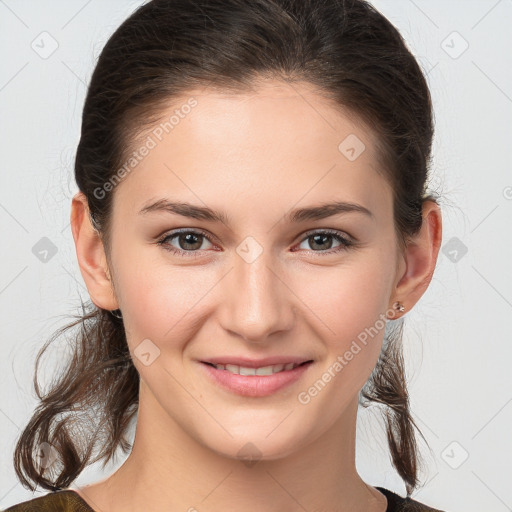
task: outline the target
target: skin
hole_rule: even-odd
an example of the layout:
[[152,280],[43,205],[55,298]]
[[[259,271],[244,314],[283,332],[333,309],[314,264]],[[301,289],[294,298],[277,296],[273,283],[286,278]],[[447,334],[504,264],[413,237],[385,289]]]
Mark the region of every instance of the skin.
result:
[[[106,512],[144,510],[290,512],[303,511],[386,511],[386,497],[363,481],[354,467],[358,395],[379,358],[384,332],[382,328],[307,405],[299,402],[297,394],[311,387],[364,330],[375,324],[399,299],[409,312],[427,289],[434,270],[441,239],[441,211],[431,200],[424,204],[422,229],[403,252],[399,250],[393,224],[392,189],[379,171],[373,132],[345,115],[305,83],[290,85],[269,79],[251,94],[228,95],[206,89],[189,92],[199,102],[114,190],[111,259],[89,220],[86,200],[80,192],[72,200],[72,228],[80,270],[94,304],[107,310],[121,309],[132,354],[141,341],[149,338],[161,353],[149,366],[132,357],[141,377],[139,414],[133,450],[123,465],[111,477],[76,491],[94,508]],[[315,361],[299,381],[267,397],[243,397],[216,387],[199,370],[197,360],[227,354],[257,358],[278,355],[304,356]],[[138,214],[145,203],[165,197],[225,212],[231,224],[192,219],[165,212]],[[296,224],[283,220],[290,210],[335,200],[354,202],[369,208],[374,218],[354,212]],[[157,238],[179,228],[202,229],[212,236],[191,241],[198,258],[175,255],[156,243]],[[318,244],[306,231],[332,229],[358,242],[353,246],[333,253],[340,244],[333,237]],[[355,134],[367,148],[352,162],[337,147],[350,134]],[[248,264],[235,250],[250,235],[263,248],[260,256]],[[248,441],[258,449],[258,460],[252,466],[238,459],[237,453]],[[166,243],[184,251],[191,246],[176,237]],[[164,114],[166,118],[182,103],[174,102]]]

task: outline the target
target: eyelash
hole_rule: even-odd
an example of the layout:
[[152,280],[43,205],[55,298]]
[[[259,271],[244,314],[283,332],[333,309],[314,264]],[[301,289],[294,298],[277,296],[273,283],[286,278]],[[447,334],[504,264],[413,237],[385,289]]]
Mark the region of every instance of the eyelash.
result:
[[[170,240],[182,234],[189,234],[200,235],[206,238],[211,243],[213,243],[207,233],[201,230],[185,229],[166,234],[157,241],[157,245],[162,246],[166,250],[174,254],[187,257],[198,257],[201,250],[196,250],[188,251],[177,249],[167,243]],[[318,234],[331,235],[336,241],[340,242],[340,246],[331,250],[321,251],[310,251],[313,253],[321,253],[318,255],[339,253],[355,245],[355,243],[341,235],[337,230],[324,229],[306,233],[299,244],[311,237]]]

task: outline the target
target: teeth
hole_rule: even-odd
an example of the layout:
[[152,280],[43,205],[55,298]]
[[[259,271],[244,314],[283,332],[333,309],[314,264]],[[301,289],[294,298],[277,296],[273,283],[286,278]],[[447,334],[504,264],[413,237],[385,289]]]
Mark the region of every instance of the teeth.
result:
[[[271,366],[268,366],[255,369],[255,375],[270,375],[278,371],[277,368],[283,365],[276,365],[275,367]],[[276,370],[273,369],[276,368]]]
[[257,368],[252,368],[244,367],[236,365],[229,364],[223,365],[222,364],[214,365],[217,369],[229,371],[231,373],[237,374],[245,376],[256,375],[271,375],[278,372],[290,370],[300,365],[299,364],[291,363],[285,364],[280,364]]

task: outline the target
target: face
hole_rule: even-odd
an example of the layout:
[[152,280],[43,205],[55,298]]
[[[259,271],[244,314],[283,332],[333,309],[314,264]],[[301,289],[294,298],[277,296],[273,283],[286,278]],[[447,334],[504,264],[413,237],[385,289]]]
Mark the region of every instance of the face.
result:
[[[380,172],[373,133],[342,114],[306,84],[290,86],[277,82],[268,82],[249,95],[226,95],[210,90],[193,91],[162,114],[166,121],[178,109],[172,128],[156,125],[134,144],[133,151],[145,144],[148,151],[114,190],[112,232],[111,273],[135,365],[141,376],[140,408],[156,422],[179,428],[213,451],[234,457],[247,442],[255,446],[263,459],[280,458],[304,446],[346,420],[348,411],[378,360],[384,333],[385,317],[398,276],[399,256],[393,223],[392,190]],[[273,362],[309,363],[270,375],[235,375],[237,368],[217,369],[204,362],[267,368]],[[315,215],[307,215],[307,210],[330,203],[349,203],[360,207]],[[193,206],[162,208],[165,201]],[[207,208],[210,216],[191,207]]]

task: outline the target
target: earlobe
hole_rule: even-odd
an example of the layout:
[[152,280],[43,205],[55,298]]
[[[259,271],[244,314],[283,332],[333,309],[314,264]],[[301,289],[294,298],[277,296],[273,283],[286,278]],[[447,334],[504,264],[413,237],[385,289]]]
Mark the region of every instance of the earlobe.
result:
[[98,233],[94,228],[90,219],[87,199],[82,192],[78,192],[72,199],[71,213],[70,220],[77,258],[81,273],[92,301],[96,306],[103,309],[112,310],[119,308],[113,289],[108,269],[103,243]]
[[398,300],[404,305],[406,310],[410,311],[426,290],[433,276],[442,239],[442,219],[441,210],[436,202],[428,200],[423,204],[423,222],[420,231],[414,238],[410,240],[404,254],[406,265],[405,271],[396,286],[395,291],[391,299],[392,303]]

